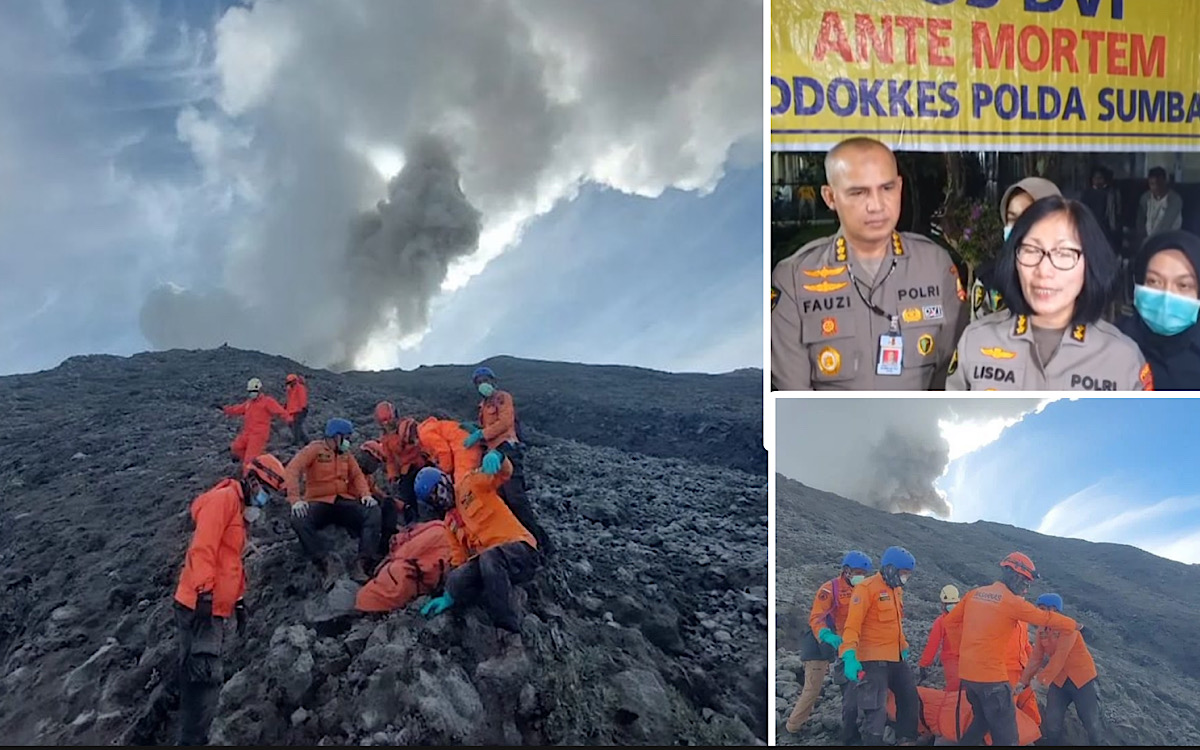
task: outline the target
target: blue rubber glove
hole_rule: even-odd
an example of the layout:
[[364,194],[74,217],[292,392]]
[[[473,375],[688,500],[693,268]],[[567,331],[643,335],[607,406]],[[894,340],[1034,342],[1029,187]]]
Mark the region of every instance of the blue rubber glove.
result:
[[859,673],[863,669],[861,664],[856,655],[855,650],[849,650],[842,656],[843,662],[844,673],[848,680],[856,683],[859,679]]
[[463,445],[468,448],[473,446],[483,438],[483,431],[477,429],[465,439]]
[[484,457],[482,461],[482,473],[489,475],[495,475],[501,468],[503,460],[502,454],[495,450],[490,450]]
[[910,649],[905,649],[901,651],[901,661],[907,661],[910,653]]
[[421,608],[421,614],[427,617],[438,615],[450,608],[454,603],[452,597],[447,591],[440,596],[432,599]]
[[840,647],[843,641],[842,637],[835,634],[828,628],[823,628],[819,633],[818,640],[836,648]]

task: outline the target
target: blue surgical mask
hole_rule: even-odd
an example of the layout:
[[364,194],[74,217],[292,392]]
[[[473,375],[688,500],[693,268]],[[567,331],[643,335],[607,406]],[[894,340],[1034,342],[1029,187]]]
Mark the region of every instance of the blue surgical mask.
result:
[[949,612],[953,610],[956,605],[954,604],[956,603],[949,603],[945,605],[946,611]]
[[1144,322],[1154,333],[1164,336],[1174,336],[1194,326],[1200,312],[1200,300],[1179,295],[1141,285],[1135,285],[1134,305]]
[[351,448],[351,444],[350,440],[346,439],[342,439],[339,445],[340,450],[344,453],[349,452]]
[[479,393],[485,398],[489,397],[494,393],[495,389],[491,383],[484,382],[479,384],[478,389]]
[[1009,240],[1013,227],[1010,225],[1006,225],[1003,230],[1003,236],[1005,241]]
[[855,586],[859,585],[861,583],[865,580],[865,576],[861,575],[857,575],[850,578],[850,583]]
[[252,500],[253,505],[261,508],[266,506],[269,501],[269,495],[265,490],[261,488]]

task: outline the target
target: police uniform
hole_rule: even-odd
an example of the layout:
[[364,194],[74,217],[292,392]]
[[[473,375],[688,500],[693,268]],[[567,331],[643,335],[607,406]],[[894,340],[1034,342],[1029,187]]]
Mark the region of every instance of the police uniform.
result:
[[771,277],[771,377],[775,390],[925,390],[935,386],[935,376],[944,372],[963,324],[965,291],[949,253],[926,238],[912,233],[894,233],[890,249],[873,279],[853,258],[846,240],[841,234],[813,241],[777,265]]
[[947,390],[1001,390],[1012,391],[1045,390],[1153,390],[1151,371],[1136,344],[1112,325],[1102,320],[1091,324],[1068,327],[1060,346],[1047,364],[1040,361],[1031,324],[1027,316],[1002,311],[971,323],[962,335],[950,366]]

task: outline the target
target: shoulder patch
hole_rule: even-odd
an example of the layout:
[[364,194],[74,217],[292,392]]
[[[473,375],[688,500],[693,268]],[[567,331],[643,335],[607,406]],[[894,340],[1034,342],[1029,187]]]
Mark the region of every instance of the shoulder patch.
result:
[[1027,316],[1023,315],[1016,316],[1014,327],[1014,335],[1024,335],[1028,330],[1028,321]]
[[959,358],[958,357],[958,352],[957,347],[952,356],[948,369],[948,374],[954,374],[957,370]]
[[770,292],[771,310],[774,310],[780,295],[779,291],[776,287],[772,286],[770,288]]
[[1073,339],[1081,343],[1085,342],[1087,327],[1086,325],[1081,324],[1074,327],[1071,335]]

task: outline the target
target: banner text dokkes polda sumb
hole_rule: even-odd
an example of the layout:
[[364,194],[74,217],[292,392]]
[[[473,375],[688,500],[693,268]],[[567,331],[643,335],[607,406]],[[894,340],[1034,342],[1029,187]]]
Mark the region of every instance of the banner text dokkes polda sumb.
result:
[[[1190,79],[1190,90],[1164,88],[1175,55],[1196,57],[1200,38],[1198,0],[1150,1],[1098,0],[877,0],[850,2],[827,1],[827,5],[850,7],[814,8],[814,0],[790,0],[811,22],[792,29],[775,28],[773,55],[790,40],[810,43],[791,52],[796,75],[782,75],[775,64],[771,75],[773,130],[777,118],[817,120],[836,128],[836,120],[867,118],[877,128],[885,118],[916,118],[941,122],[968,119],[967,131],[989,121],[999,129],[1015,120],[1064,123],[1191,123],[1200,118],[1200,99],[1190,58],[1172,79]],[[1141,31],[1125,17],[1152,4],[1157,14],[1172,9],[1177,36]],[[889,6],[902,10],[921,9],[928,13],[888,13]],[[988,18],[988,11],[999,11],[997,18]],[[864,69],[876,77],[858,76]],[[1160,28],[1171,19],[1157,19]]]

